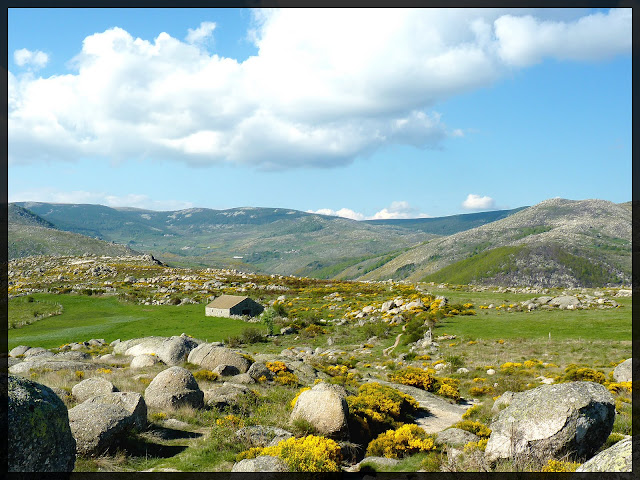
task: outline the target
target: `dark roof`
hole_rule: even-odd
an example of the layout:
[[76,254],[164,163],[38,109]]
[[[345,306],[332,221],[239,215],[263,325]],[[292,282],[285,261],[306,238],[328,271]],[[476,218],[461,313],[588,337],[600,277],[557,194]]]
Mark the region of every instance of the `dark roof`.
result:
[[233,307],[249,297],[245,296],[226,295],[222,295],[211,302],[206,307],[218,308],[223,309],[229,309]]

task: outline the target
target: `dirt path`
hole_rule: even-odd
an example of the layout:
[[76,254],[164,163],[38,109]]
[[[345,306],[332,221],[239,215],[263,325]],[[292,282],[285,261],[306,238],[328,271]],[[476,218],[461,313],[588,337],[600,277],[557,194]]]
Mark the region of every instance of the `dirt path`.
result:
[[415,387],[372,379],[368,381],[374,381],[397,389],[412,396],[419,404],[421,408],[428,410],[428,412],[421,412],[416,418],[415,423],[425,430],[428,433],[437,433],[462,420],[462,416],[468,408],[472,407],[472,403],[453,404],[444,398]]

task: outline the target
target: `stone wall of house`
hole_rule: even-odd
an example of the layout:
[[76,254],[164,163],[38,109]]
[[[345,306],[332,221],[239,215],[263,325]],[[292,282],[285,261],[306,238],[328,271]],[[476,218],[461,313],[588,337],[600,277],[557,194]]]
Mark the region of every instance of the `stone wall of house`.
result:
[[243,311],[250,310],[249,316],[256,316],[260,314],[265,309],[261,305],[254,301],[248,298],[241,302],[230,309],[232,315],[246,315],[247,313]]
[[205,310],[205,315],[207,316],[224,317],[230,317],[231,315],[230,310],[228,309],[223,309],[210,307],[206,307]]

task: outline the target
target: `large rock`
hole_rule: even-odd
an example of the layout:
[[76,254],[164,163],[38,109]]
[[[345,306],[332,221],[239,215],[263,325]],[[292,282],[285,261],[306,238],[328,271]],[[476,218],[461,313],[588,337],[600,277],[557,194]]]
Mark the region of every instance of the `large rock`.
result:
[[104,454],[116,446],[121,439],[134,425],[134,418],[132,414],[121,406],[110,404],[85,402],[69,410],[69,419],[71,431],[76,441],[78,454],[84,456],[96,456]]
[[521,455],[526,456],[549,457],[559,458],[566,455],[578,461],[593,455],[607,439],[612,429],[615,416],[615,408],[612,395],[604,386],[591,382],[572,382],[555,385],[546,385],[527,391],[514,394],[508,406],[501,411],[491,426],[492,431],[485,452],[488,461],[493,462],[498,459],[506,459]]
[[326,383],[319,383],[311,389],[301,393],[290,416],[290,421],[295,421],[297,419],[302,419],[307,421],[317,429],[320,434],[328,437],[339,438],[348,438],[348,405],[341,391]]
[[156,364],[160,362],[160,361],[156,355],[142,354],[134,357],[133,358],[130,363],[130,368],[135,370],[140,369],[152,367]]
[[457,428],[449,428],[437,433],[435,443],[440,445],[443,444],[453,447],[464,447],[465,444],[471,442],[476,442],[481,438],[470,432]]
[[146,389],[144,395],[147,405],[161,409],[168,409],[172,410],[185,406],[196,408],[201,408],[203,405],[203,399],[204,395],[190,371],[181,367],[173,366],[159,373],[150,383]]
[[68,411],[61,399],[47,386],[9,374],[7,379],[8,405],[8,472],[69,472],[74,469],[76,455],[76,444],[69,426]]
[[81,403],[88,399],[97,395],[100,395],[119,391],[110,381],[100,377],[92,377],[84,380],[73,386],[72,391],[72,395],[77,401]]
[[[150,355],[155,355],[167,365],[178,365],[186,361],[189,354],[199,343],[190,337],[182,336],[164,337],[146,337],[134,345],[128,347],[123,353],[130,356],[136,356],[145,354]],[[119,345],[114,348],[114,352],[118,353],[124,348]]]
[[273,373],[262,363],[257,361],[252,364],[247,372],[250,377],[254,380],[258,381],[261,377],[265,377],[268,381],[273,379]]
[[629,358],[620,364],[616,366],[613,372],[613,377],[616,382],[628,382],[632,381],[632,358]]
[[283,460],[277,457],[264,455],[266,456],[259,456],[253,459],[245,459],[235,464],[232,468],[231,472],[287,472],[289,471],[287,466]]
[[243,385],[225,382],[221,385],[217,385],[204,391],[204,402],[207,406],[220,409],[228,407],[235,407],[239,405],[243,398],[256,395],[248,388]]
[[88,399],[83,403],[96,403],[116,405],[123,408],[129,412],[133,418],[134,425],[140,430],[146,429],[147,423],[147,408],[146,403],[142,395],[136,392],[112,392],[106,394],[98,395]]
[[192,350],[187,359],[189,363],[200,366],[206,369],[213,370],[220,365],[229,365],[237,368],[241,374],[248,371],[251,363],[248,359],[238,354],[227,348],[218,346],[214,344],[201,344]]
[[579,467],[576,472],[632,472],[632,437],[619,441],[609,448],[601,452]]
[[573,296],[558,296],[549,301],[548,305],[556,306],[562,309],[568,308],[569,309],[575,308],[581,305],[580,301],[577,297]]
[[23,345],[20,345],[15,347],[9,351],[8,355],[12,357],[23,356],[27,350],[29,350],[31,347]]

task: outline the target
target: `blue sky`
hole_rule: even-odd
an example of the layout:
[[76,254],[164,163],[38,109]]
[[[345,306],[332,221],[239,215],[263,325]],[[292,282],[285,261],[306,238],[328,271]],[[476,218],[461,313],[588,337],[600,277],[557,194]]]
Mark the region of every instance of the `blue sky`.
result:
[[622,203],[631,199],[631,10],[510,10],[326,11],[218,9],[9,9],[9,201],[88,203],[165,210],[198,207],[222,209],[243,206],[282,207],[362,219],[437,216],[531,205],[552,197],[576,199],[598,198]]

